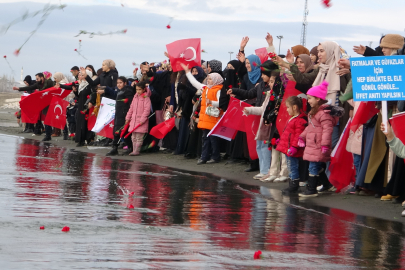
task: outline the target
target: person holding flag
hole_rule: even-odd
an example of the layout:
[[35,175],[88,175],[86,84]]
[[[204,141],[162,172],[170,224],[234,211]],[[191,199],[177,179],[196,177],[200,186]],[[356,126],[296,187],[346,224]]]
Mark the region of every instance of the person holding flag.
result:
[[223,80],[222,76],[217,73],[210,73],[207,77],[207,85],[202,84],[196,80],[196,78],[192,75],[188,66],[181,63],[181,65],[185,72],[188,80],[197,90],[197,95],[201,94],[201,107],[199,119],[198,128],[202,129],[202,139],[203,141],[201,158],[198,161],[196,165],[218,163],[220,160],[220,153],[219,138],[215,136],[207,136],[210,130],[214,127],[221,117],[222,111],[219,107],[219,100],[221,92]]

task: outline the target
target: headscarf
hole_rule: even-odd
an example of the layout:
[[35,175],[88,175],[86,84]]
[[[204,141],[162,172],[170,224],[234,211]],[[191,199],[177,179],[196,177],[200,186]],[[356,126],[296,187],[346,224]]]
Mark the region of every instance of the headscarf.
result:
[[261,63],[260,58],[256,55],[252,55],[254,54],[250,55],[246,58],[249,60],[251,68],[251,69],[250,73],[248,70],[248,77],[252,84],[256,84],[258,80],[259,80],[261,76],[261,72],[260,69]]
[[68,83],[68,82],[67,78],[63,75],[64,74],[60,72],[56,72],[53,77],[54,77],[55,81],[59,81],[60,84],[64,84]]
[[195,79],[198,81],[202,81],[204,79],[205,75],[204,71],[201,67],[197,66],[196,66],[191,69],[191,70],[195,68],[198,72],[198,74],[194,75]]
[[317,51],[318,46],[316,46],[312,48],[310,52],[310,54],[315,55],[316,57],[316,62],[315,60],[314,64],[317,64],[318,60],[318,49]]
[[52,73],[48,72],[49,71],[44,71],[43,74],[45,78],[46,79],[50,79],[52,77]]
[[210,73],[208,76],[210,77],[213,83],[212,85],[206,85],[210,88],[214,87],[214,86],[222,84],[224,80],[223,79],[221,75],[217,73]]
[[[79,93],[88,86],[88,84],[87,79],[86,81],[85,79],[81,81],[79,85],[78,92]],[[87,76],[91,76],[92,74],[92,72],[88,70],[86,70],[86,72]]]
[[29,75],[27,75],[24,79],[24,81],[28,83],[28,85],[32,85],[32,77]]
[[227,63],[230,64],[235,68],[233,69],[238,70],[240,66],[241,62],[237,60],[232,60]]
[[110,59],[107,59],[102,62],[110,68],[110,69],[114,69],[116,65],[114,61]]
[[308,73],[310,71],[314,69],[314,66],[311,60],[310,56],[309,56],[306,54],[301,54],[297,56],[297,60],[299,57],[303,62],[305,66],[305,70],[304,73]]
[[212,73],[216,72],[214,73],[222,72],[222,62],[214,59],[215,60],[212,60],[208,61],[208,65],[209,64],[211,69],[211,73]]
[[340,58],[340,48],[338,44],[334,42],[330,41],[325,41],[320,44],[326,52],[326,57],[327,59],[324,65],[322,62],[319,67],[319,72],[312,86],[317,86],[321,84],[325,79],[329,83],[328,88],[328,94],[333,93],[340,91],[340,77],[337,73],[339,70],[337,63]]
[[309,55],[310,54],[309,50],[305,47],[301,45],[297,45],[293,47],[292,46],[292,50],[293,52],[295,57],[296,57],[301,54],[305,54]]

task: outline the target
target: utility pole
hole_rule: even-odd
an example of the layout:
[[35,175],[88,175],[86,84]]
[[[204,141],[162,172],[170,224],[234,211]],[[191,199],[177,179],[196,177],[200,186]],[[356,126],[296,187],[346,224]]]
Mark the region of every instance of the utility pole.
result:
[[281,39],[283,38],[282,34],[281,36],[277,36],[277,37],[279,40],[279,49],[278,54],[280,54],[281,43]]
[[300,44],[305,47],[306,45],[307,26],[308,25],[307,18],[308,13],[309,15],[308,4],[308,0],[305,0],[305,4],[304,15],[302,26],[301,39]]
[[232,59],[232,54],[235,52],[228,52],[230,55],[230,61],[232,60],[231,57]]

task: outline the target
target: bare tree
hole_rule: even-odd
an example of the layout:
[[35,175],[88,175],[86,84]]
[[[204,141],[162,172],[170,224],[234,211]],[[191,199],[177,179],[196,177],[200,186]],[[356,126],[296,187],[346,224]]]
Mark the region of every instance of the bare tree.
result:
[[13,92],[12,87],[16,85],[16,84],[15,80],[13,76],[3,75],[4,76],[0,77],[0,92]]

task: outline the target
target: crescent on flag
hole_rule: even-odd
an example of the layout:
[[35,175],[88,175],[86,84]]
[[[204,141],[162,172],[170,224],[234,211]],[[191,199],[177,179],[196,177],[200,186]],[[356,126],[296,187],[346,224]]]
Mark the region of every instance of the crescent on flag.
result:
[[56,108],[59,108],[61,112],[60,116],[61,114],[62,116],[63,111],[62,110],[61,104],[60,106],[59,104],[55,106],[54,109],[54,113],[57,114],[55,112]]
[[191,61],[195,60],[197,56],[195,48],[191,47],[187,47],[185,51],[189,49],[192,50],[194,55],[193,56],[193,57],[187,60],[186,58],[185,61]]

